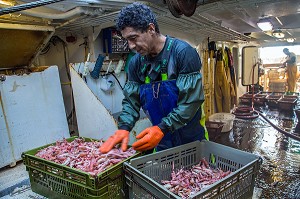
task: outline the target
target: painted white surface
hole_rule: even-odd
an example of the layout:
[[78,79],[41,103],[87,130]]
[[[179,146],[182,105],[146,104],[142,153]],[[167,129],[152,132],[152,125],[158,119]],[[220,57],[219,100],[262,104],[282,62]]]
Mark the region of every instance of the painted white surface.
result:
[[102,139],[100,138],[107,139],[116,129],[117,131],[117,126],[116,122],[113,117],[109,112],[101,101],[97,99],[97,98],[93,93],[87,86],[85,82],[72,67],[70,67],[73,92],[77,120],[79,135],[85,137],[97,139]]
[[[74,99],[79,133],[80,136],[92,138],[97,139],[107,139],[111,135],[117,130],[117,122],[112,115],[118,113],[122,110],[122,100],[124,97],[122,90],[117,84],[113,90],[107,93],[101,90],[101,84],[102,83],[101,77],[96,80],[92,79],[88,74],[86,77],[87,82],[81,78],[78,72],[82,71],[84,64],[77,63],[71,65],[74,67],[70,67],[73,90]],[[137,121],[132,131],[130,139],[129,144],[131,144],[136,140],[135,136],[143,130],[151,125],[150,119],[145,118],[145,114],[141,110],[141,119]],[[124,85],[125,83],[125,74],[123,73],[118,77],[121,84]],[[89,65],[91,69],[95,66],[91,62]]]
[[[112,114],[119,113],[122,109],[122,101],[124,97],[122,89],[118,84],[115,78],[111,75],[107,76],[107,78],[112,80],[114,81],[114,85],[111,91],[103,91],[102,88],[105,87],[106,82],[105,78],[100,76],[99,79],[94,79],[88,74],[86,77],[86,82],[83,81],[92,92],[101,102],[108,111]],[[74,67],[75,72],[80,74],[83,72],[84,64],[85,63],[75,63],[77,64],[73,64],[73,69]],[[125,73],[121,72],[119,76],[116,76],[118,79],[122,87],[125,85]],[[88,63],[89,71],[92,71],[95,65],[95,62],[90,62]],[[111,69],[115,67],[117,63],[113,62],[111,65]],[[106,71],[107,67],[104,63],[102,69]],[[83,80],[82,78],[78,76],[81,80]]]
[[242,50],[242,85],[250,85],[257,84],[258,82],[258,71],[259,65],[257,64],[259,61],[259,50],[257,47],[253,46],[245,47]]
[[52,66],[42,72],[37,72],[21,76],[7,76],[5,81],[0,82],[1,103],[0,112],[0,167],[2,167],[20,160],[22,152],[54,142],[63,138],[69,137],[69,133],[63,101],[61,88],[57,66]]

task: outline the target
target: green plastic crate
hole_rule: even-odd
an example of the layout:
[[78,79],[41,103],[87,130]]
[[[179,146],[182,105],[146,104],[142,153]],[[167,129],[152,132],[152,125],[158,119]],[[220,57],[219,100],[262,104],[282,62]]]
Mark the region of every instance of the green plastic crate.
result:
[[[61,199],[64,198],[93,199],[104,199],[126,198],[126,186],[124,172],[122,166],[124,162],[132,158],[139,156],[141,154],[137,153],[101,173],[96,176],[92,176],[86,172],[43,159],[36,156],[35,155],[38,151],[51,145],[55,145],[55,143],[44,146],[27,151],[22,154],[22,158],[27,170],[28,171],[32,190],[37,193],[49,198],[57,198]],[[94,141],[93,139],[81,137],[87,142]],[[66,139],[69,142],[73,141],[77,136]]]
[[209,163],[211,167],[221,168],[224,171],[232,170],[232,173],[224,178],[215,183],[210,185],[191,197],[193,199],[215,198],[220,199],[243,199],[252,197],[255,180],[260,164],[260,158],[255,155],[229,147],[208,141],[197,141],[188,144],[145,156],[136,158],[130,160],[130,163],[124,163],[123,165],[125,172],[126,183],[129,185],[129,198],[133,198],[138,199],[143,198],[171,199],[169,198],[177,199],[181,198],[167,189],[161,184],[161,180],[170,180],[173,168],[177,171],[182,168],[189,169],[200,162],[200,159],[205,158]]

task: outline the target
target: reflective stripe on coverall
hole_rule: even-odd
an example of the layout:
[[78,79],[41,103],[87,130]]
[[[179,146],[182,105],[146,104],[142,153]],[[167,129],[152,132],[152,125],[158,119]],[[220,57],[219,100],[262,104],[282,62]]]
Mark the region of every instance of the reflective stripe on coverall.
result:
[[205,134],[204,132],[205,136],[204,134],[206,140],[209,140],[209,135],[205,124],[206,118],[206,116],[204,110],[204,101],[201,106],[202,114],[201,115],[200,124],[203,128],[204,127]]

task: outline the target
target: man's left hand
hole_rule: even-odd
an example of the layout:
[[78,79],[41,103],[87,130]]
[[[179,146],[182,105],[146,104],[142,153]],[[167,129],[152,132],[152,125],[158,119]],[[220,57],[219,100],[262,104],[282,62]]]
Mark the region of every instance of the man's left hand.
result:
[[164,135],[164,134],[158,126],[154,126],[147,128],[135,137],[140,140],[133,143],[132,146],[135,150],[140,151],[144,151],[152,149],[157,146],[159,142],[160,142]]

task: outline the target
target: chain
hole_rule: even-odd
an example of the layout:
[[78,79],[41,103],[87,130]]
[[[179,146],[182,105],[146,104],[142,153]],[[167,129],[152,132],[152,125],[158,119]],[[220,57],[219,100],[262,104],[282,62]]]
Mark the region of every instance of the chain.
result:
[[155,88],[155,84],[152,85],[153,95],[154,98],[157,99],[159,94],[160,83],[158,83],[157,91],[156,92],[154,86]]

